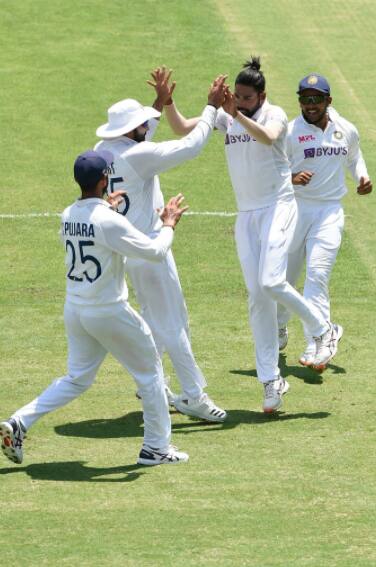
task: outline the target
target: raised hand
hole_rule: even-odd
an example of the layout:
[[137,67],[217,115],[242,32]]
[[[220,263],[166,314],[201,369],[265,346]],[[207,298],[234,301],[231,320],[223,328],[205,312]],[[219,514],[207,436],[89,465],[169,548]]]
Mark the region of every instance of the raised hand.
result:
[[151,74],[153,81],[147,79],[147,83],[155,89],[157,97],[153,105],[157,110],[161,111],[164,105],[171,102],[171,97],[176,85],[175,81],[169,83],[171,76],[172,72],[171,68],[169,71],[165,66],[161,66],[163,67],[158,67],[151,72]]
[[226,84],[225,89],[225,96],[224,101],[222,105],[224,110],[229,114],[235,118],[237,114],[237,109],[234,95]]
[[208,95],[208,104],[215,106],[217,108],[221,107],[225,99],[225,92],[226,88],[225,81],[228,75],[219,75],[213,82],[210,87]]

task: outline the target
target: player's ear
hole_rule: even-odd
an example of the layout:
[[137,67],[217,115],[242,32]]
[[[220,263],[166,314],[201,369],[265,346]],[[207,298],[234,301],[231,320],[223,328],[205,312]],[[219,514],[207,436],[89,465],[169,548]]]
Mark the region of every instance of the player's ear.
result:
[[333,97],[329,96],[327,98],[327,103],[329,106],[332,102],[332,98]]
[[261,93],[260,94],[260,102],[263,104],[265,101],[266,97],[266,93],[265,91]]

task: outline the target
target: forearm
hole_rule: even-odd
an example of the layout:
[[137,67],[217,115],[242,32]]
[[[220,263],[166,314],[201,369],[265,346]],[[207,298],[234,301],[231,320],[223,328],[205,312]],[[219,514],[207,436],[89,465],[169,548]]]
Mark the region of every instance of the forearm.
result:
[[128,156],[127,160],[129,164],[143,179],[148,179],[155,175],[159,174],[197,156],[206,144],[214,127],[217,110],[212,106],[207,105],[204,110],[198,121],[197,126],[186,136],[180,139],[154,144],[150,143],[141,144]]
[[179,111],[173,101],[171,104],[164,106],[164,111],[170,126],[174,133],[178,135],[186,135],[192,131],[199,121],[201,117],[197,117],[188,119],[183,116]]
[[107,246],[115,252],[125,257],[142,259],[154,262],[161,262],[166,255],[172,244],[174,233],[173,227],[167,226],[162,227],[160,232],[157,237],[152,239],[143,233],[139,231],[124,218],[119,216],[119,219],[102,222],[102,233]]
[[359,150],[357,157],[352,161],[348,163],[348,168],[354,180],[358,183],[362,177],[366,179],[369,179],[368,171],[361,151]]
[[239,122],[256,141],[263,144],[268,145],[272,145],[273,142],[277,140],[282,131],[282,124],[276,123],[272,125],[264,126],[258,123],[247,117],[240,112],[237,112],[235,119]]

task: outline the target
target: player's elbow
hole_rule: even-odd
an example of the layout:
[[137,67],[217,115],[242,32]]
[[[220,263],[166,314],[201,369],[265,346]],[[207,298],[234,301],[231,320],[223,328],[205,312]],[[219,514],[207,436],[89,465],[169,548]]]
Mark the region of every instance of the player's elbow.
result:
[[178,125],[176,125],[172,128],[175,134],[181,136],[186,136],[193,130],[194,126],[189,126],[189,124],[182,123]]
[[153,251],[153,255],[149,258],[149,261],[151,261],[154,263],[159,263],[163,261],[166,257],[169,249],[169,247],[163,247],[161,248],[157,248]]

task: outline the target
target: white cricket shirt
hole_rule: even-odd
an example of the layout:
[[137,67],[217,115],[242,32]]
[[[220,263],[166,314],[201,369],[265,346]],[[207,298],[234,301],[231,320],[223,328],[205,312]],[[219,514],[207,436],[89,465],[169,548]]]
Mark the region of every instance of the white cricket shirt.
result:
[[61,237],[66,250],[67,283],[66,290],[68,301],[79,304],[94,305],[103,305],[128,299],[128,291],[125,281],[125,265],[126,257],[139,258],[151,261],[161,261],[166,255],[173,241],[173,229],[169,227],[163,227],[156,238],[151,239],[133,227],[127,219],[112,209],[108,203],[102,199],[96,198],[79,200],[64,210],[61,222]]
[[219,109],[215,126],[219,130],[225,133],[225,150],[229,172],[239,211],[247,211],[269,206],[281,200],[291,200],[293,196],[293,190],[291,182],[291,172],[286,153],[287,116],[280,107],[272,105],[266,100],[254,116],[254,120],[265,127],[272,122],[277,122],[281,124],[281,134],[270,146],[256,141],[238,121],[234,119],[222,109]]
[[334,109],[330,109],[328,125],[324,131],[316,126],[305,121],[302,114],[288,124],[287,150],[292,172],[309,171],[314,174],[306,186],[298,185],[294,186],[296,197],[314,201],[339,201],[347,192],[345,180],[345,169],[348,168],[357,183],[363,175],[368,178],[367,169],[359,145],[359,136],[356,127],[337,113]]
[[[165,206],[159,182],[158,174],[163,172],[197,156],[207,141],[214,127],[217,110],[212,106],[207,105],[204,110],[197,125],[188,135],[181,139],[157,143],[146,141],[138,143],[124,136],[109,140],[103,140],[96,145],[95,149],[107,150],[113,154],[114,160],[109,177],[109,191],[126,190],[129,207],[126,217],[137,229],[147,234],[159,229],[162,224],[157,209]],[[151,127],[154,133],[157,121],[152,121]]]

